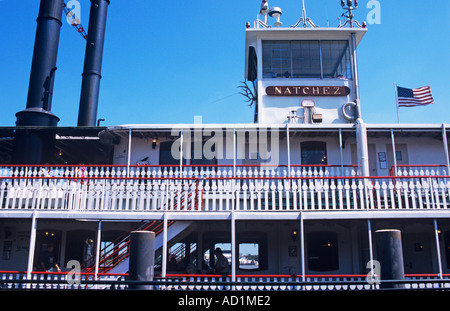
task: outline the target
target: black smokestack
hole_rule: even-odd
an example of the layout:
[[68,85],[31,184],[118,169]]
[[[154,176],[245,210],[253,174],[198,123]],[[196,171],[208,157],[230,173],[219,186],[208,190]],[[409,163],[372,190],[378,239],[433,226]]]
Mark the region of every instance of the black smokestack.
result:
[[[37,127],[57,126],[59,118],[51,113],[51,108],[54,82],[59,41],[64,0],[41,0],[37,24],[35,42],[26,109],[17,113],[16,125],[19,127]],[[15,134],[15,162],[26,164],[38,164],[46,160],[45,154],[51,144],[52,136],[44,131],[33,131],[29,129],[25,131],[18,129]]]
[[51,108],[54,82],[59,42],[62,15],[64,0],[41,0],[38,18],[37,19],[37,25],[34,50],[30,78],[26,109],[15,114],[17,117],[16,126],[56,126],[59,119],[50,112]]
[[107,12],[110,1],[108,0],[91,0],[91,4],[89,24],[84,67],[79,109],[78,122],[78,126],[96,126],[96,121],[100,86],[103,51],[105,34],[106,28]]

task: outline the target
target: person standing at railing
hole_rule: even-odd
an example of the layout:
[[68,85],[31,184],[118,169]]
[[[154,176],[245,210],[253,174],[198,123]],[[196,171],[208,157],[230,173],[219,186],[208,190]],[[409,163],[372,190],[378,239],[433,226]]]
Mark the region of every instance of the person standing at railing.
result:
[[[86,177],[87,175],[86,171],[86,167],[79,163],[79,166],[75,168],[75,177]],[[80,182],[82,184],[89,184],[87,179],[81,179]],[[79,179],[74,179],[75,182],[79,181],[77,180]]]
[[52,243],[48,244],[47,249],[42,252],[40,258],[40,264],[43,271],[50,272],[61,272],[61,270],[56,262],[56,257],[54,253],[54,246]]
[[215,254],[217,258],[217,261],[212,272],[215,273],[223,275],[228,275],[230,271],[229,263],[227,258],[224,256],[222,251],[221,248],[216,248],[215,250]]

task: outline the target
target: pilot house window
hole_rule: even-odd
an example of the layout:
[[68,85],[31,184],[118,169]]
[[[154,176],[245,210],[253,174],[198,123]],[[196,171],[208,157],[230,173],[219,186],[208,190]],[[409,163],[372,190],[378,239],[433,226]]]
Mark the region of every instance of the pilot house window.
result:
[[320,41],[309,40],[295,41],[265,40],[263,43],[263,78],[340,78],[351,79],[351,67],[349,47],[348,41],[343,40],[337,41],[332,41],[326,40]]

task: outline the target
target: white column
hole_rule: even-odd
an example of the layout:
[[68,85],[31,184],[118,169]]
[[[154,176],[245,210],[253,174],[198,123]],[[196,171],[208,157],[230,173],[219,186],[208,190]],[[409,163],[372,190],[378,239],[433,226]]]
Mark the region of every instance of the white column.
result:
[[358,73],[358,64],[357,57],[356,42],[355,33],[351,33],[351,54],[352,64],[352,76],[354,84],[354,91],[355,101],[357,106],[356,113],[356,119],[361,118],[362,118],[361,108],[360,103],[359,80]]
[[291,177],[291,165],[290,148],[290,134],[289,125],[288,123],[286,127],[287,143],[287,148],[288,166],[288,176]]
[[237,155],[236,140],[236,129],[233,129],[233,176],[236,177],[236,159]]
[[183,131],[181,128],[180,135],[181,135],[180,140],[180,177],[182,177],[182,171],[183,167],[182,169],[183,159]]
[[304,238],[304,226],[303,213],[300,213],[300,240],[301,246],[300,244],[301,255],[301,259],[302,277],[302,282],[305,282],[306,278],[305,277],[306,272],[305,265],[305,250],[304,245],[305,247]]
[[[369,218],[367,221],[368,226],[368,230],[369,248],[369,253],[371,266],[370,271],[373,271],[374,262],[373,261],[373,242],[372,237],[371,222]],[[372,275],[372,280],[374,276],[375,275]]]
[[130,169],[131,153],[131,129],[129,129],[128,138],[128,144],[127,161],[127,177],[131,176],[130,175],[129,173]]
[[341,176],[344,176],[344,170],[343,153],[343,149],[342,132],[340,127],[339,130],[339,138],[340,156],[341,174]]
[[235,213],[232,209],[231,214],[231,268],[232,282],[235,282],[236,280],[236,236],[235,217]]
[[33,269],[33,265],[35,249],[36,239],[37,222],[36,217],[36,212],[33,212],[30,238],[29,251],[28,258],[27,275],[27,279],[31,281],[31,273]]
[[446,128],[445,124],[442,124],[442,128],[443,144],[446,161],[447,167],[447,174],[450,175],[450,163],[448,145],[446,132]]
[[441,256],[439,238],[439,234],[438,230],[437,221],[438,220],[434,219],[434,223],[435,235],[436,240],[437,254],[439,269],[439,276],[442,280],[443,276],[442,263]]
[[96,280],[98,279],[99,265],[100,254],[101,246],[101,234],[102,222],[103,221],[99,220],[97,234],[96,247],[95,266],[95,275],[94,279]]
[[356,120],[356,130],[357,146],[358,164],[361,176],[369,176],[370,174],[369,168],[368,149],[367,135],[366,126],[361,118]]
[[397,176],[397,163],[396,156],[395,141],[393,129],[391,127],[391,140],[393,155],[394,164],[394,168],[395,172],[394,171],[394,176]]
[[163,225],[163,241],[162,260],[162,271],[161,273],[163,278],[167,277],[166,276],[167,268],[167,251],[168,253],[167,244],[167,231],[168,225],[167,212],[164,212]]
[[[236,278],[236,243],[235,212],[237,209],[239,203],[239,199],[236,193],[236,189],[235,187],[236,183],[236,179],[233,179],[233,196],[234,202],[231,212],[231,269],[232,281],[235,282]],[[236,129],[234,129],[233,140],[233,176],[236,177]]]

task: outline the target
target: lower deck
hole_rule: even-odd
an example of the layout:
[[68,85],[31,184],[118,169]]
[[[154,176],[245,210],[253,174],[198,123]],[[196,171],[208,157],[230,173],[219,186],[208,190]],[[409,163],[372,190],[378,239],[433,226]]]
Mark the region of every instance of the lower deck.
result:
[[381,215],[374,212],[361,213],[357,216],[349,214],[308,212],[262,213],[257,214],[236,212],[214,213],[214,219],[205,214],[187,213],[183,215],[168,212],[146,218],[136,214],[129,214],[98,218],[84,214],[68,214],[64,217],[57,217],[56,212],[35,212],[28,215],[3,211],[0,220],[0,232],[2,255],[0,259],[0,271],[5,275],[15,272],[25,274],[30,280],[33,276],[49,274],[40,265],[40,254],[50,244],[54,244],[56,259],[64,276],[74,267],[67,264],[74,259],[81,264],[81,272],[95,279],[109,275],[126,277],[128,272],[128,244],[127,235],[131,231],[145,227],[156,233],[155,276],[166,278],[202,278],[206,280],[216,277],[211,270],[215,263],[214,250],[220,246],[229,262],[230,271],[226,274],[230,280],[265,278],[279,279],[289,277],[303,281],[329,280],[342,278],[362,280],[371,272],[370,263],[377,258],[377,230],[396,229],[401,231],[405,276],[412,278],[429,277],[439,279],[450,275],[450,216],[446,211],[406,213],[400,211]]

